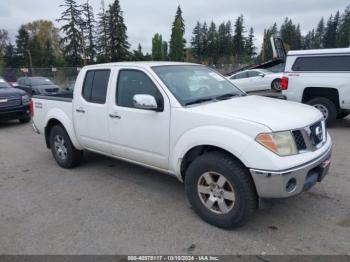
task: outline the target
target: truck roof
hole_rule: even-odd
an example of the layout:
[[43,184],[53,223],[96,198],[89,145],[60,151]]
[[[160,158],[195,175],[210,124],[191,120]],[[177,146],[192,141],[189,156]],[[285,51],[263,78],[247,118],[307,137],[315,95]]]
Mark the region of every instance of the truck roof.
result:
[[88,68],[86,69],[93,68],[103,67],[110,66],[108,67],[121,66],[135,66],[147,68],[157,66],[164,66],[183,65],[197,65],[199,64],[180,62],[170,62],[166,61],[162,62],[158,61],[138,61],[136,62],[117,62],[111,63],[99,64],[86,66],[83,68]]
[[323,49],[319,49],[301,50],[288,51],[288,56],[307,55],[327,54],[350,54],[350,47],[348,48],[341,48]]

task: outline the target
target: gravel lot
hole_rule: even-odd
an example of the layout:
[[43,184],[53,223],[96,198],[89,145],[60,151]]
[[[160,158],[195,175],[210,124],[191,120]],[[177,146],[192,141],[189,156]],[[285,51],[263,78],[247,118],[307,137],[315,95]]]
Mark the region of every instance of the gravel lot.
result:
[[328,177],[310,191],[292,199],[276,201],[271,208],[258,211],[253,218],[245,227],[232,231],[221,230],[202,222],[191,209],[186,199],[183,185],[175,178],[92,153],[87,153],[82,166],[70,171],[59,168],[46,148],[43,137],[33,133],[29,125],[20,125],[16,122],[0,123],[0,254],[179,254],[350,254],[350,118],[338,122],[330,131],[334,142],[333,163]]

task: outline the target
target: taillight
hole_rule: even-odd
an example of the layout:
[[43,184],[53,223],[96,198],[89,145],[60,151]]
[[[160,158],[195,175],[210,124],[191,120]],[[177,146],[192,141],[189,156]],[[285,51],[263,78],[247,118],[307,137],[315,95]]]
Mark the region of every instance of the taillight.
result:
[[34,116],[34,112],[33,99],[30,99],[29,107],[32,118]]
[[287,90],[288,88],[289,81],[288,77],[282,77],[281,82],[281,90]]

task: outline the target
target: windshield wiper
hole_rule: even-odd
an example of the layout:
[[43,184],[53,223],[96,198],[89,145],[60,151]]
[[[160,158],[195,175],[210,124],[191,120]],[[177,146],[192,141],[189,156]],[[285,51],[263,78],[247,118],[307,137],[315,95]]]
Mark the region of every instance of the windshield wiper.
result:
[[209,97],[211,98],[201,98],[190,101],[186,103],[185,102],[185,106],[186,106],[194,104],[201,103],[214,100],[216,98]]
[[233,97],[240,96],[239,94],[233,93],[229,93],[225,94],[215,97],[216,100],[222,100],[229,99]]

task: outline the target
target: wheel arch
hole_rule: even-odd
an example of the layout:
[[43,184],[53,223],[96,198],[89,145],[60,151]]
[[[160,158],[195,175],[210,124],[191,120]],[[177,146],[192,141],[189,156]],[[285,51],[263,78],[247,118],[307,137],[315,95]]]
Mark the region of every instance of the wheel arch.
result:
[[202,144],[204,145],[200,145],[193,147],[187,151],[185,155],[183,156],[180,167],[181,176],[182,180],[184,180],[186,171],[189,166],[197,157],[206,153],[213,152],[219,152],[225,154],[238,161],[242,166],[246,167],[244,163],[235,155],[231,152],[221,147],[207,144]]
[[335,88],[327,87],[306,87],[303,92],[302,101],[303,103],[307,103],[309,101],[314,98],[321,97],[322,97],[326,98],[330,100],[335,104],[338,109],[340,105],[339,100],[339,93],[337,89]]
[[64,128],[68,135],[72,143],[76,149],[80,150],[84,149],[83,148],[77,139],[72,122],[65,113],[59,110],[55,109],[52,111],[50,111],[45,122],[46,123],[45,128],[45,137],[46,145],[49,149],[50,148],[49,137],[50,137],[50,133],[54,125],[60,125]]
[[226,153],[236,159],[246,167],[248,166],[246,160],[241,156],[244,151],[252,141],[251,137],[236,130],[224,127],[205,126],[190,130],[181,136],[171,151],[170,160],[170,168],[178,178],[182,181],[187,167],[196,157],[206,152],[219,151]]

